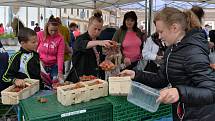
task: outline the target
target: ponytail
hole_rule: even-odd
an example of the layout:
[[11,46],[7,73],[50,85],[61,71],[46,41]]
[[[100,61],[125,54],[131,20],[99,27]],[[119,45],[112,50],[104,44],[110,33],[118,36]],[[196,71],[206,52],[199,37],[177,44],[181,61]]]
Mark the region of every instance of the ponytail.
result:
[[162,20],[168,27],[172,25],[174,23],[179,23],[184,31],[186,31],[186,32],[191,30],[192,29],[197,28],[201,28],[201,26],[200,22],[194,13],[191,11],[190,10],[188,11],[183,12],[175,8],[169,7],[168,7],[164,8],[164,9],[160,11],[155,15],[154,22],[156,25],[156,21]]
[[190,30],[195,28],[200,29],[201,28],[201,24],[198,18],[191,10],[188,10],[183,12],[186,18],[187,24],[187,26],[185,30],[187,31],[191,31]]
[[90,25],[94,20],[96,20],[101,23],[103,23],[102,12],[101,10],[95,10],[93,11],[93,15],[94,16],[90,17],[89,22]]

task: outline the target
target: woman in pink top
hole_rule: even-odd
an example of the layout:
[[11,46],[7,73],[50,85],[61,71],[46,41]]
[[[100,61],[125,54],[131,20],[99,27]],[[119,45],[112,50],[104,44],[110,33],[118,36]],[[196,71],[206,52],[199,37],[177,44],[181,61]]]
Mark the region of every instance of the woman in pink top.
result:
[[4,33],[4,28],[2,23],[0,23],[0,35],[3,35]]
[[58,77],[59,82],[60,81],[63,80],[63,71],[64,55],[64,51],[65,45],[64,41],[63,36],[59,34],[58,30],[59,24],[54,16],[51,16],[48,21],[48,22],[45,27],[44,31],[41,31],[37,33],[38,39],[38,49],[37,49],[41,60],[43,64],[43,66],[47,73],[50,73],[51,77],[52,80],[53,78],[54,77]]
[[145,39],[145,34],[141,32],[141,31],[137,26],[137,17],[135,12],[133,11],[129,11],[131,12],[128,12],[124,15],[123,24],[120,28],[114,35],[113,40],[116,41],[121,44],[121,49],[123,57],[123,62],[125,65],[127,70],[128,69],[133,69],[137,64],[138,60],[140,60],[141,56],[141,51],[143,46],[143,42]]

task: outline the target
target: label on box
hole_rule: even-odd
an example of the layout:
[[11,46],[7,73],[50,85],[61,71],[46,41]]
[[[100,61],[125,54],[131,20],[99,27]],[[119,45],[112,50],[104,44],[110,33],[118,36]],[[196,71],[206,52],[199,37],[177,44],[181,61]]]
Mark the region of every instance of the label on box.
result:
[[76,111],[70,112],[62,114],[61,113],[61,118],[70,116],[79,114],[84,113],[86,113],[86,110],[80,110]]

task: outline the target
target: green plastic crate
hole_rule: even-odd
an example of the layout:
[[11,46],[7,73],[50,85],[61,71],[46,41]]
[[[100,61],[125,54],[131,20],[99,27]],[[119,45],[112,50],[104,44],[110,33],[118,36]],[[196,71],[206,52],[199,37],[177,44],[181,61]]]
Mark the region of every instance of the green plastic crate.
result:
[[37,101],[37,97],[33,97],[23,100],[20,102],[20,106],[23,112],[26,121],[112,121],[112,105],[108,101],[103,98],[101,98],[87,102],[69,106],[64,106],[60,104],[57,100],[57,99],[56,95],[50,95],[44,97],[48,99],[48,103],[41,103]]
[[[16,115],[16,114],[14,110],[15,109],[10,109],[13,107],[10,105],[5,105],[1,103],[0,104],[0,118],[3,116],[7,116]],[[6,113],[7,113],[7,114],[6,115]]]
[[106,97],[106,98],[113,106],[113,121],[147,121],[152,121],[160,118],[164,116],[171,116],[171,105],[165,105],[161,104],[157,112],[153,113],[151,113],[139,107],[132,104],[127,101],[127,97],[111,96]]

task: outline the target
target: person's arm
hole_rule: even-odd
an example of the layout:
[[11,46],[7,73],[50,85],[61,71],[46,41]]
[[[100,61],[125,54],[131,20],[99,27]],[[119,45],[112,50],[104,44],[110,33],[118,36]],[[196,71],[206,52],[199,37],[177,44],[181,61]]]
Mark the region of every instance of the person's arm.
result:
[[168,84],[168,82],[165,75],[164,68],[165,70],[164,64],[162,64],[157,73],[153,73],[144,71],[144,72],[139,71],[135,71],[135,76],[133,80],[137,82],[139,82],[144,84],[153,88],[163,88],[167,86]]
[[7,83],[12,83],[16,80],[16,76],[19,70],[20,66],[20,52],[17,52],[14,56],[13,55],[9,61],[9,64],[7,69],[3,75],[2,80],[3,81]]
[[192,54],[191,52],[185,56],[186,62],[184,65],[184,68],[185,66],[187,76],[190,77],[190,80],[192,84],[192,86],[184,85],[177,85],[176,88],[178,89],[180,96],[180,101],[190,105],[196,106],[212,104],[215,102],[215,73],[209,66],[210,62],[209,61],[208,55],[197,47],[190,47],[188,48],[192,48]]
[[118,36],[119,30],[115,32],[112,39],[114,41],[119,42],[119,34]]
[[87,44],[86,49],[87,49],[97,46],[109,47],[111,45],[111,41],[109,40],[92,40],[91,42],[90,40]]
[[65,44],[63,39],[62,37],[58,46],[57,57],[58,72],[58,76],[61,75],[62,77],[63,71],[64,57]]
[[147,37],[146,43],[145,43],[142,51],[142,55],[144,60],[156,60],[157,53],[159,49],[159,47],[153,42],[151,37],[149,37],[148,39]]

